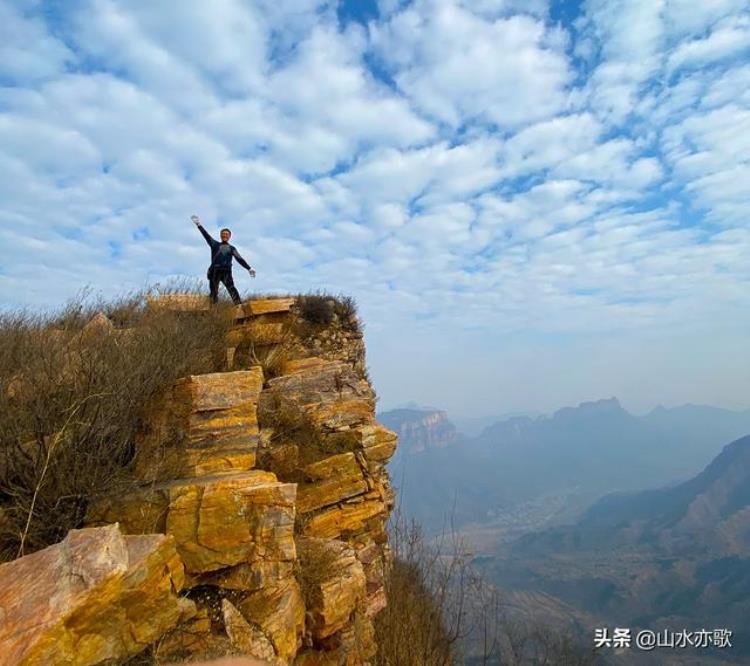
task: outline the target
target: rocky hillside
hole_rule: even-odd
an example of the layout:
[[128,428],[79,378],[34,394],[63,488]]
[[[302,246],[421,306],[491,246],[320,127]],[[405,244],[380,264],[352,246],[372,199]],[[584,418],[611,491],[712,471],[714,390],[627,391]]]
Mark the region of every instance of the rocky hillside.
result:
[[[70,531],[63,542],[0,566],[0,664],[49,664],[150,663],[165,663],[226,654],[249,654],[273,664],[367,664],[376,652],[372,619],[386,604],[382,577],[389,558],[386,524],[394,499],[384,465],[395,451],[397,436],[374,420],[375,396],[366,374],[364,344],[355,313],[333,302],[300,303],[288,297],[249,301],[236,309],[234,324],[226,337],[226,371],[183,377],[149,405],[136,438],[132,490],[103,498],[89,506],[84,529]],[[184,311],[185,327],[206,308],[202,299],[174,295],[151,302],[150,307]],[[314,317],[300,315],[306,306],[319,309]]]
[[428,450],[445,448],[458,442],[459,436],[455,427],[448,418],[447,413],[442,410],[412,409],[402,408],[384,412],[378,415],[380,421],[398,434],[400,444],[399,449],[400,454],[415,454]]
[[745,626],[750,607],[750,435],[730,443],[702,472],[686,482],[661,489],[604,497],[574,524],[549,529],[523,537],[486,566],[493,580],[509,587],[547,593],[572,606],[623,626],[647,628],[717,626],[732,629],[736,640],[732,656],[750,662],[750,633]]
[[581,527],[605,531],[610,539],[627,529],[630,533],[627,538],[632,541],[637,537],[640,542],[658,544],[659,549],[684,554],[689,551],[697,553],[750,554],[750,435],[730,443],[699,475],[679,485],[637,493],[607,496],[592,506],[580,520]]
[[[454,525],[488,526],[487,543],[503,541],[548,523],[572,521],[595,501],[613,491],[634,491],[679,482],[698,473],[721,449],[721,445],[750,433],[750,413],[695,406],[656,410],[645,416],[632,415],[614,397],[564,408],[547,417],[517,416],[498,422],[472,438],[459,436],[448,448],[430,447],[406,457],[405,437],[400,437],[399,453],[390,464],[391,475],[403,499],[398,503],[427,528],[440,531],[449,519]],[[384,421],[390,428],[397,429],[398,422]]]

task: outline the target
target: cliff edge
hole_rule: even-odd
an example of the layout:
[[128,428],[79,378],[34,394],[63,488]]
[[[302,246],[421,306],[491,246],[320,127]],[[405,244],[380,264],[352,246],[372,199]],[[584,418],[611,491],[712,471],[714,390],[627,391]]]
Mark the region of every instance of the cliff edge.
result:
[[[367,376],[362,332],[354,310],[322,298],[305,303],[289,297],[250,300],[233,310],[233,324],[226,335],[225,371],[183,377],[149,404],[136,437],[132,491],[103,498],[88,508],[84,530],[72,530],[64,542],[0,566],[0,588],[7,599],[25,597],[28,604],[44,605],[43,612],[20,611],[1,619],[0,652],[19,664],[41,663],[94,664],[114,660],[124,663],[135,654],[149,655],[156,664],[228,654],[247,654],[274,664],[368,664],[376,651],[372,618],[385,607],[384,574],[389,555],[386,525],[394,500],[385,464],[395,451],[397,436],[375,420],[375,395]],[[148,306],[183,312],[186,327],[206,309],[203,299],[179,294],[153,300]],[[45,563],[70,572],[74,587],[55,576],[39,577],[48,587],[26,595],[19,570],[44,568]],[[74,545],[86,552],[99,574],[88,576],[85,557],[71,560]],[[301,316],[301,308],[319,308],[313,316]],[[166,609],[154,618],[147,608]]]

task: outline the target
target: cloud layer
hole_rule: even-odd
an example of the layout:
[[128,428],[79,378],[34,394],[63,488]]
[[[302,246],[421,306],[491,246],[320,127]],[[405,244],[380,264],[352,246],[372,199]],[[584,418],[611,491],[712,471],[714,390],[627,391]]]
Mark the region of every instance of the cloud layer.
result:
[[[698,400],[742,404],[750,387],[750,355],[726,359],[750,328],[750,15],[743,0],[718,0],[700,5],[684,0],[589,0],[580,6],[501,0],[381,0],[376,11],[357,16],[359,4],[308,0],[157,3],[87,0],[56,4],[0,0],[0,300],[6,307],[55,305],[88,284],[108,293],[179,275],[203,275],[208,252],[187,218],[197,211],[211,228],[229,224],[242,251],[259,270],[255,287],[265,291],[327,289],[355,294],[367,322],[372,368],[385,404],[414,399],[476,413],[545,407],[616,392],[637,408],[661,400]],[[647,383],[656,358],[659,362],[661,395],[637,389]],[[484,360],[474,364],[467,349]]]

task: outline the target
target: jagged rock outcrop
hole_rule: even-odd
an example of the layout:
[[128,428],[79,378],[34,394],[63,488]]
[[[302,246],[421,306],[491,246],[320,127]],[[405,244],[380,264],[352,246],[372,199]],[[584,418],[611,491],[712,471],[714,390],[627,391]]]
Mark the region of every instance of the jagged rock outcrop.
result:
[[459,437],[455,427],[448,418],[447,414],[444,410],[410,409],[396,409],[380,414],[380,419],[390,428],[397,432],[403,453],[414,454],[429,450],[446,448],[458,442]]
[[256,407],[263,385],[263,372],[259,365],[249,370],[187,377],[177,382],[161,401],[155,404],[147,418],[147,427],[137,443],[136,476],[143,481],[150,481],[198,476],[211,473],[250,469],[254,466],[259,433]]
[[[155,654],[164,661],[233,651],[250,654],[274,664],[368,664],[376,649],[372,619],[385,605],[384,572],[388,557],[386,523],[394,500],[385,465],[395,450],[397,436],[374,420],[375,396],[366,376],[363,339],[353,314],[344,310],[316,321],[305,320],[293,298],[254,300],[237,307],[235,323],[227,334],[227,372],[185,377],[150,406],[137,442],[133,492],[106,498],[89,508],[88,524],[98,526],[116,522],[129,534],[166,533],[184,569],[185,596],[196,604],[194,612],[169,633],[166,626]],[[169,298],[166,302],[152,301],[149,306],[188,310],[201,317],[203,300]]]
[[61,543],[0,566],[0,664],[14,665],[63,664],[95,664],[125,658],[141,651],[172,628],[196,614],[196,607],[192,601],[179,595],[185,581],[182,563],[171,537],[159,534],[124,536],[116,524],[99,528],[72,530]]

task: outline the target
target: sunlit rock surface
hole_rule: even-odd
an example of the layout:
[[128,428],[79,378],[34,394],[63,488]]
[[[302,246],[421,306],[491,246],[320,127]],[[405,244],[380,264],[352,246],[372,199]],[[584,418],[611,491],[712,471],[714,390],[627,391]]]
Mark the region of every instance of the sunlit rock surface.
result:
[[[118,521],[124,532],[135,534],[160,533],[170,535],[176,559],[184,569],[185,603],[195,604],[195,611],[175,626],[163,627],[158,656],[165,660],[193,659],[210,654],[241,652],[277,664],[368,664],[376,651],[372,619],[386,604],[382,575],[388,557],[386,523],[394,500],[385,465],[396,448],[397,436],[374,420],[375,396],[366,374],[362,335],[350,314],[321,325],[301,321],[293,298],[251,300],[235,309],[235,322],[227,336],[227,372],[183,378],[150,407],[136,446],[135,484],[131,493],[102,499],[89,508],[88,523],[101,526]],[[200,300],[183,299],[185,310],[200,313]],[[328,562],[322,569],[316,565],[313,551]],[[179,308],[180,304],[172,300],[162,307]]]
[[196,613],[195,603],[179,595],[185,581],[182,562],[170,537],[158,534],[125,537],[116,524],[104,527],[69,531],[65,541],[0,566],[0,663],[11,665],[96,664],[124,658],[137,653],[171,629]]

